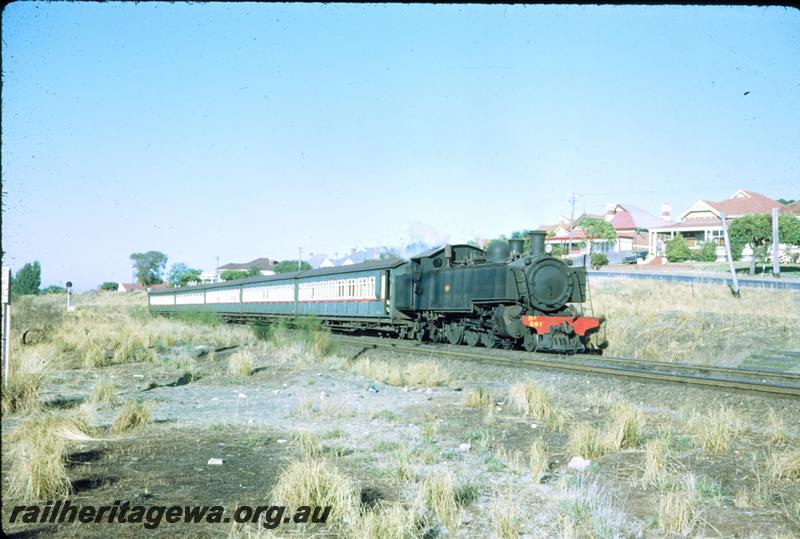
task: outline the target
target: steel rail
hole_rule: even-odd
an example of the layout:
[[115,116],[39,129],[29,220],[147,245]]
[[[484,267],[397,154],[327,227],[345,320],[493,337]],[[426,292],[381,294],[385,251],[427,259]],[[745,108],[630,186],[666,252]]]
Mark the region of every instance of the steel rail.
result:
[[775,396],[787,396],[800,397],[800,386],[769,383],[751,380],[703,376],[695,374],[671,372],[648,369],[641,369],[603,364],[591,364],[585,361],[577,363],[563,360],[564,356],[559,356],[558,360],[541,358],[539,354],[534,358],[505,357],[496,354],[476,351],[458,351],[426,344],[411,345],[405,342],[387,342],[383,339],[356,337],[342,337],[336,335],[332,336],[338,341],[361,346],[367,346],[405,352],[416,352],[425,351],[468,360],[481,360],[518,366],[522,365],[631,378],[645,380],[687,384],[768,394]]
[[[652,366],[656,368],[686,370],[723,374],[742,375],[757,378],[775,378],[787,380],[800,380],[800,373],[788,372],[773,370],[759,370],[759,369],[712,366],[695,365],[683,363],[675,363],[651,360],[624,358],[612,356],[602,356],[602,361],[609,363],[613,363],[622,365],[641,366],[641,367]],[[578,357],[570,359],[583,359],[583,357]]]

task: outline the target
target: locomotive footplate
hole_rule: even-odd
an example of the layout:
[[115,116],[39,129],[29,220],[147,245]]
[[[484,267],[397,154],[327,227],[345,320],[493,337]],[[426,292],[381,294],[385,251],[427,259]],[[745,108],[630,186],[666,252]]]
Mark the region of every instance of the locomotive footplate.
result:
[[565,324],[573,329],[576,334],[582,337],[598,329],[603,321],[599,318],[587,317],[552,316],[526,315],[521,317],[522,324],[533,329],[537,334],[541,335],[551,333],[554,326],[559,326]]

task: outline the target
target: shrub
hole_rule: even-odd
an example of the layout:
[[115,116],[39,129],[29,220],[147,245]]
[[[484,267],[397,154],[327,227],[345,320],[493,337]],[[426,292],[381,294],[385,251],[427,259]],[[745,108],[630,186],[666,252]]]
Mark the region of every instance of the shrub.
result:
[[677,235],[675,238],[667,242],[665,252],[666,252],[666,256],[669,262],[681,262],[691,259],[692,253],[686,241],[681,235]]
[[591,255],[591,264],[596,270],[603,266],[608,265],[608,258],[605,254],[601,253],[596,253]]
[[100,290],[109,291],[116,291],[118,288],[118,283],[114,282],[107,281],[102,283],[99,287]]
[[693,252],[693,259],[697,261],[712,262],[716,261],[716,249],[717,245],[713,242],[706,242],[701,245],[700,249]]

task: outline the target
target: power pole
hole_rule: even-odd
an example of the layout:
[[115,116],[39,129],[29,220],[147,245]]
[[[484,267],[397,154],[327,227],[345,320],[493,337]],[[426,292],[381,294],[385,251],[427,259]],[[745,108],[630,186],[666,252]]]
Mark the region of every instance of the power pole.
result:
[[219,282],[220,278],[219,277],[219,257],[217,254],[216,259],[216,266],[215,271],[214,282]]
[[302,250],[302,247],[298,247],[298,271],[301,271]]
[[726,254],[732,278],[732,283],[731,290],[734,296],[739,298],[740,294],[736,273],[734,267],[728,232],[726,221],[726,216],[724,212],[720,212],[720,216],[723,232],[723,236],[726,250]]
[[780,277],[779,248],[779,219],[778,208],[772,208],[772,226],[773,248],[773,277],[778,278]]
[[577,195],[571,192],[569,200],[571,204],[570,223],[568,237],[568,251],[567,256],[571,255],[572,245],[572,239],[574,223],[574,213],[575,203],[577,199]]

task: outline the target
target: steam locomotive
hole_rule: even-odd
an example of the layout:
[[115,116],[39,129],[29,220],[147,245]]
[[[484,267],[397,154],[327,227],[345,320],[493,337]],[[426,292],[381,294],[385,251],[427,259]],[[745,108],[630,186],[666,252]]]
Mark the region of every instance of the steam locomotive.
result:
[[603,319],[581,315],[582,306],[586,301],[586,272],[584,267],[571,267],[544,251],[544,232],[530,232],[530,250],[523,252],[523,240],[491,243],[486,251],[470,245],[446,245],[404,260],[395,258],[358,264],[186,287],[149,291],[150,312],[169,315],[189,311],[213,311],[229,321],[242,322],[262,319],[293,318],[309,315],[317,316],[334,331],[376,334],[420,341],[508,348],[521,347],[528,351],[563,353],[599,353],[605,344],[596,342]]

